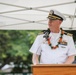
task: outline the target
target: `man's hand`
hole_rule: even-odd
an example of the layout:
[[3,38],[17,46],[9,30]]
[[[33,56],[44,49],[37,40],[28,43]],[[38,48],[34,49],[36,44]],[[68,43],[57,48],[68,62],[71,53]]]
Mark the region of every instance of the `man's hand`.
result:
[[33,54],[32,59],[32,61],[34,65],[39,64],[39,55],[35,54]]
[[73,54],[72,56],[68,56],[68,57],[65,63],[63,64],[72,64],[75,58],[75,56]]

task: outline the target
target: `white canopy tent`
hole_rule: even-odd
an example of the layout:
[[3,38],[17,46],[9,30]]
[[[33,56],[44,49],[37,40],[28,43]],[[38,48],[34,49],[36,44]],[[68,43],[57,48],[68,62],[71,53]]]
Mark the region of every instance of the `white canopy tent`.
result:
[[63,22],[61,26],[63,29],[68,30],[76,30],[76,0],[0,0],[0,30],[42,30],[47,29],[48,25],[47,24],[47,18],[48,12],[52,9],[58,10],[59,11],[66,17],[66,21]]

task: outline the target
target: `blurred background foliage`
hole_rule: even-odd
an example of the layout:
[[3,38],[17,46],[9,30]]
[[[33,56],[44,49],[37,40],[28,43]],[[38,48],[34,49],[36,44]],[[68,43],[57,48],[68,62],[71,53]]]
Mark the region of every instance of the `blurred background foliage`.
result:
[[[30,66],[29,68],[30,64],[32,64],[31,58],[32,56],[30,52],[29,51],[29,50],[35,39],[39,32],[40,33],[42,32],[39,30],[0,30],[0,70],[4,65],[9,64],[12,62],[13,62],[15,66],[13,70],[11,71],[14,72],[23,72],[21,71],[25,68],[26,68],[30,69],[28,70],[31,71]],[[76,31],[67,31],[71,33],[72,33],[74,37],[74,41],[76,41]]]
[[29,51],[30,48],[35,39],[39,32],[40,33],[41,31],[39,31],[38,30],[36,31],[36,30],[26,30],[25,32],[24,30],[0,30],[0,70],[4,65],[6,65],[6,64],[10,64],[10,62],[13,62],[17,66],[15,68],[18,68],[17,70],[16,69],[12,71],[16,71],[17,72],[17,70],[20,72],[21,71],[21,69],[20,70],[18,70],[21,63],[22,65],[28,65],[29,66],[32,62],[31,62],[31,53]]

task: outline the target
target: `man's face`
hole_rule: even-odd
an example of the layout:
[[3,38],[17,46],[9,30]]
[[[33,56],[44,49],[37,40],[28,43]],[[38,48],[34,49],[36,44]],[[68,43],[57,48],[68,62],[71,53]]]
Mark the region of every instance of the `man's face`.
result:
[[53,20],[49,19],[48,21],[48,25],[51,31],[54,31],[59,30],[60,26],[60,24],[63,22],[60,20]]

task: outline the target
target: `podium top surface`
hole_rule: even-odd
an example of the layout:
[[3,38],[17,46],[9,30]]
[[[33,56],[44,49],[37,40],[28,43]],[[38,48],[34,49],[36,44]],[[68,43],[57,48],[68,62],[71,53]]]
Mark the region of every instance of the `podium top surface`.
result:
[[30,65],[33,67],[47,67],[48,66],[52,67],[56,66],[54,67],[58,66],[56,67],[60,66],[63,67],[61,66],[65,67],[63,66],[68,67],[66,66],[70,67],[74,67],[75,66],[76,68],[76,64],[39,64],[35,65]]

